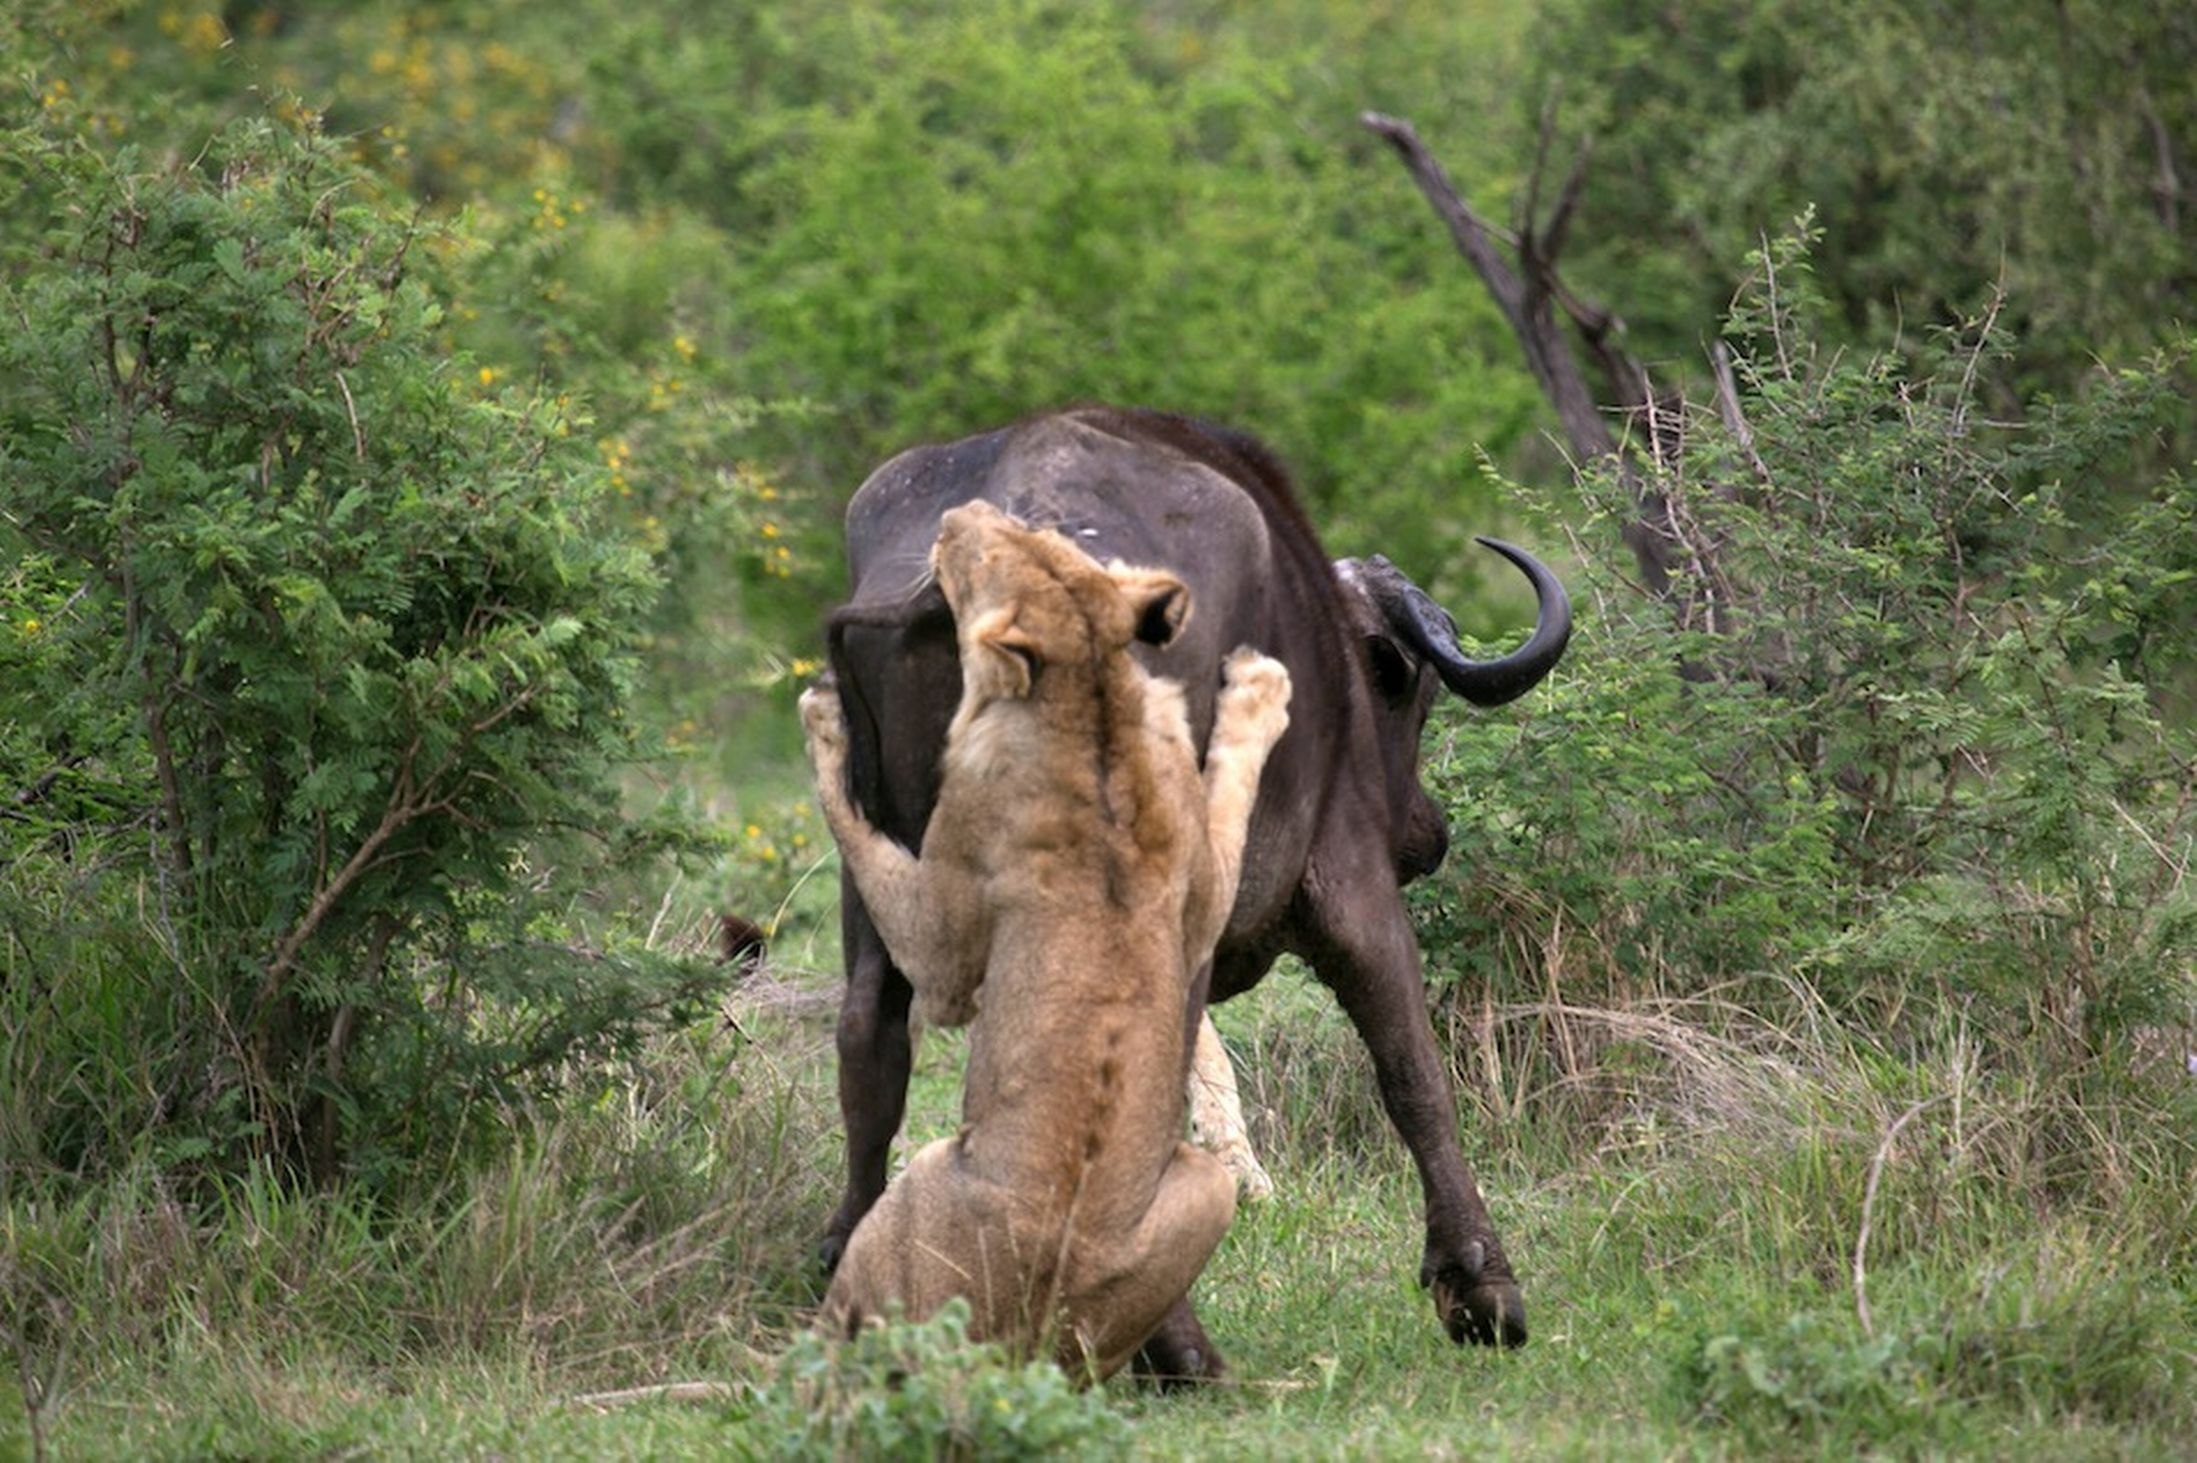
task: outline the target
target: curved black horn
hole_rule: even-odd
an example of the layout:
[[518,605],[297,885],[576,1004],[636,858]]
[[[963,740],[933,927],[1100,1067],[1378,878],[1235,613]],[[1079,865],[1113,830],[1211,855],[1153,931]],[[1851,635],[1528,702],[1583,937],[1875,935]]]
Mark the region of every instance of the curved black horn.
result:
[[1456,625],[1451,615],[1381,555],[1365,561],[1375,572],[1365,577],[1367,589],[1400,639],[1433,664],[1447,688],[1476,705],[1491,707],[1510,702],[1539,683],[1561,658],[1571,630],[1571,613],[1568,595],[1552,571],[1527,551],[1503,541],[1481,536],[1476,541],[1507,558],[1529,578],[1537,595],[1537,625],[1530,639],[1516,651],[1491,661],[1465,659],[1458,645]]

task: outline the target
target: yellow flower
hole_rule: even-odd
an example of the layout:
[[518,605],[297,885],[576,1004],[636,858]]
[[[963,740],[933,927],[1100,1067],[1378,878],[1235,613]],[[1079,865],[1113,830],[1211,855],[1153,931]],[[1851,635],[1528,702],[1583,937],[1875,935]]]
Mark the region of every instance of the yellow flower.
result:
[[34,617],[26,619],[23,623],[23,629],[26,635],[36,635],[42,629],[42,622]]
[[776,538],[779,533],[778,527],[773,522],[765,521],[760,526],[759,531],[764,538]]
[[758,825],[751,823],[744,827],[744,836],[751,840],[760,838],[762,831]]
[[477,373],[480,384],[485,387],[493,384],[498,374],[494,367],[482,366]]
[[203,12],[191,17],[182,38],[186,49],[200,56],[210,55],[228,45],[228,32],[217,14]]

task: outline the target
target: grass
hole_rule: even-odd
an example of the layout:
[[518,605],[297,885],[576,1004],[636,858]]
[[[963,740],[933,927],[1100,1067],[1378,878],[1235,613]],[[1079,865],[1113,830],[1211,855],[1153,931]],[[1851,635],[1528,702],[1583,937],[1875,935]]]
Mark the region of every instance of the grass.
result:
[[[2116,1088],[2118,1106],[2087,1113],[2082,1163],[2041,1147],[2069,1116],[2024,1082],[1955,1053],[1936,1067],[1896,1062],[1834,1028],[1747,1029],[1695,1005],[1575,1014],[1611,1038],[1568,1072],[1547,1071],[1502,1123],[1468,1115],[1466,1140],[1527,1291],[1534,1342],[1512,1355],[1451,1347],[1416,1284],[1420,1202],[1408,1162],[1379,1115],[1365,1058],[1323,991],[1288,971],[1222,1014],[1278,1196],[1244,1211],[1196,1291],[1208,1325],[1235,1368],[1230,1383],[1184,1398],[1109,1387],[1126,1452],[1153,1457],[2006,1455],[2172,1456],[2197,1434],[2197,1296],[2186,1077]],[[740,1391],[770,1378],[819,1289],[808,1255],[838,1182],[827,976],[785,968],[736,998],[733,1023],[664,1043],[638,1063],[622,1097],[579,1110],[514,1116],[519,1138],[503,1161],[397,1213],[246,1177],[190,1212],[147,1176],[60,1203],[16,1200],[1,1217],[19,1385],[0,1406],[0,1451],[78,1457],[773,1454],[791,1424]],[[951,1130],[962,1040],[948,1032],[922,1042],[910,1138]],[[712,1383],[700,1396],[594,1405],[590,1394],[674,1382]],[[1858,1306],[1853,1255],[1873,1174],[1864,1279],[1869,1325]]]

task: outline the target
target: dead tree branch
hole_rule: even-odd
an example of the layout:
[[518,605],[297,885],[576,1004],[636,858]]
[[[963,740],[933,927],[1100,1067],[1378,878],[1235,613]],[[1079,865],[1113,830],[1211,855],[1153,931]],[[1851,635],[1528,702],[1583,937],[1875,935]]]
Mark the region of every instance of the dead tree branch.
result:
[[[1620,346],[1618,318],[1566,289],[1556,274],[1556,257],[1567,240],[1585,178],[1586,150],[1575,159],[1544,228],[1531,214],[1538,205],[1541,165],[1537,162],[1515,246],[1517,265],[1505,258],[1489,225],[1463,201],[1442,165],[1406,119],[1366,111],[1361,124],[1389,142],[1510,325],[1575,457],[1584,465],[1610,463],[1637,509],[1624,535],[1639,564],[1643,584],[1667,599],[1680,545],[1670,506],[1642,471],[1633,446],[1620,441],[1565,338],[1557,313],[1560,308],[1605,377],[1609,405],[1644,424],[1651,404],[1658,408],[1655,424],[1675,431],[1683,416],[1676,399],[1658,400],[1646,369]],[[1539,151],[1544,161],[1554,129],[1553,109],[1544,115]],[[1657,458],[1675,460],[1676,440],[1652,444]]]

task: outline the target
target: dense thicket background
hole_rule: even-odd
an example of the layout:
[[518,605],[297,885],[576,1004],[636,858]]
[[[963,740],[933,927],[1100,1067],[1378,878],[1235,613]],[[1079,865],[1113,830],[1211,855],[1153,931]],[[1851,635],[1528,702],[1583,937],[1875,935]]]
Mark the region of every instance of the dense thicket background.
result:
[[[1551,685],[1500,716],[1439,712],[1426,751],[1456,836],[1449,867],[1413,894],[1475,1161],[1492,1166],[1530,1278],[1568,1298],[1510,1394],[1562,1446],[1725,1427],[1721,1446],[1995,1448],[2033,1428],[2137,1450],[2197,1428],[2197,955],[2197,544],[2188,319],[2197,285],[2197,13],[2175,4],[1633,4],[1618,0],[779,3],[305,4],[15,0],[0,23],[0,1317],[22,1384],[6,1424],[33,1446],[322,1449],[458,1425],[387,1400],[470,1369],[452,1407],[681,1374],[769,1378],[686,1447],[838,1418],[1005,1451],[1126,1436],[1044,1376],[977,1367],[923,1398],[868,1388],[895,1356],[769,1363],[815,1290],[805,1257],[837,1176],[827,1051],[836,874],[804,790],[791,706],[839,583],[836,512],[869,467],[900,448],[1078,398],[1148,403],[1250,427],[1281,451],[1334,552],[1385,552],[1489,638],[1522,609],[1470,536],[1504,531],[1563,563],[1581,629]],[[1261,1130],[1299,1194],[1218,1263],[1313,1269],[1372,1192],[1405,1235],[1413,1203],[1384,1135],[1352,1042],[1319,997],[1284,976],[1228,1014]],[[1655,421],[1609,412],[1623,460],[1579,463],[1502,313],[1360,111],[1407,116],[1500,237],[1536,239],[1565,211],[1556,302],[1651,377]],[[1254,1374],[1325,1365],[1302,1414],[1145,1407],[1146,1439],[1357,1437],[1374,1450],[1449,1438],[1442,1382],[1404,1388],[1324,1319],[1237,1311]],[[772,962],[745,985],[709,958],[722,910],[769,930]],[[1650,593],[1623,536],[1648,502],[1666,506],[1676,583]],[[1388,1356],[1413,1378],[1462,1362]]]

